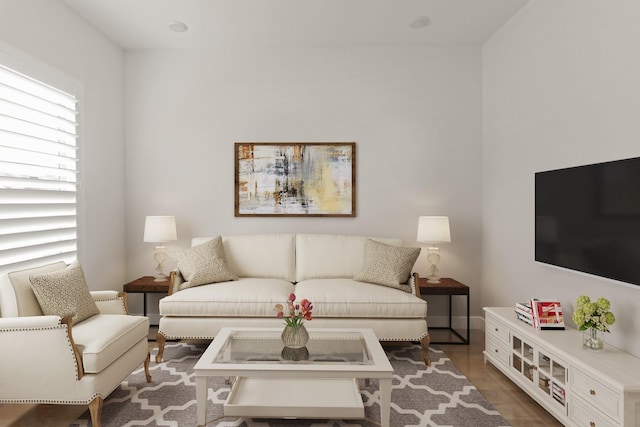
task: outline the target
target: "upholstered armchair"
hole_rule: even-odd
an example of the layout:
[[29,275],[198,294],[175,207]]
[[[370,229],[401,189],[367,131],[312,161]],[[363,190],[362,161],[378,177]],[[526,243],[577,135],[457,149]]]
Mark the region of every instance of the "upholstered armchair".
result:
[[62,289],[55,288],[55,292],[65,300],[72,299],[84,291],[76,289],[65,289],[65,277],[73,266],[60,262],[41,267],[10,273],[0,277],[0,305],[2,317],[0,323],[0,403],[85,404],[89,406],[93,426],[100,426],[103,401],[130,373],[143,363],[148,382],[150,381],[147,336],[149,327],[148,318],[128,315],[125,295],[114,291],[86,292],[91,300],[88,318],[74,322],[77,313],[71,312],[66,315],[49,315],[50,308],[37,292],[34,283],[49,285],[46,281],[52,277],[62,284]]

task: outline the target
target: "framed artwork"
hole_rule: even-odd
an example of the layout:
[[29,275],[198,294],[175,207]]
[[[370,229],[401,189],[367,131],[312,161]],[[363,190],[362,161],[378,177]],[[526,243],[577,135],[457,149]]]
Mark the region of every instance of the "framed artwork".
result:
[[355,203],[356,151],[355,142],[343,143],[265,143],[239,142],[235,145],[235,217],[251,216],[352,217],[356,215]]

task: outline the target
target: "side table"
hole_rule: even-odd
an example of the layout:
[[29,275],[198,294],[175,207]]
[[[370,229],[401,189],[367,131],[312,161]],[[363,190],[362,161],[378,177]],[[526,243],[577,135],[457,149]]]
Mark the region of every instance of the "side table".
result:
[[[124,293],[143,293],[143,315],[147,317],[147,294],[152,293],[160,293],[167,294],[169,289],[169,281],[167,280],[160,282],[156,282],[153,276],[144,276],[128,283],[123,286]],[[159,326],[157,325],[149,325],[152,326]]]
[[[436,342],[432,341],[433,344],[460,344],[469,345],[470,341],[470,296],[469,287],[451,278],[441,278],[439,283],[429,283],[426,278],[419,278],[419,288],[421,296],[428,295],[448,295],[448,326],[444,327],[429,327],[429,329],[445,329],[450,331],[463,341]],[[466,338],[452,327],[452,295],[466,296]]]

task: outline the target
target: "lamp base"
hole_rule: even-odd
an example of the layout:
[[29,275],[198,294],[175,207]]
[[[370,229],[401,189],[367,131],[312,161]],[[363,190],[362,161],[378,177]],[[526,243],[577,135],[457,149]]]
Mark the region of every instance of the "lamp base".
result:
[[157,263],[156,272],[158,273],[154,277],[154,282],[160,282],[167,281],[168,277],[163,271],[163,263],[167,257],[166,250],[166,246],[156,246],[155,249],[154,258]]
[[440,282],[440,277],[437,275],[438,271],[437,265],[440,260],[439,248],[433,246],[428,248],[427,260],[429,261],[430,267],[430,274],[427,278],[427,282],[436,284]]

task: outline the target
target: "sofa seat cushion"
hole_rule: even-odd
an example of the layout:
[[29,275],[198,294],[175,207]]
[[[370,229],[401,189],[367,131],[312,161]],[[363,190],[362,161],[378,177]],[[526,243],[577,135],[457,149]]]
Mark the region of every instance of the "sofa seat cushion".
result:
[[427,312],[427,302],[412,294],[392,288],[369,283],[356,281],[352,279],[344,278],[340,279],[312,279],[303,281],[296,284],[295,291],[297,297],[309,299],[313,304],[313,318],[327,317],[380,318],[426,318]]
[[214,317],[275,317],[274,307],[276,303],[285,304],[290,293],[294,292],[294,285],[290,282],[280,279],[256,278],[241,278],[236,281],[215,283],[182,290],[160,300],[159,306],[161,315],[169,316]]
[[99,314],[72,326],[72,332],[73,338],[81,353],[85,373],[99,373],[148,335],[149,327],[149,319],[141,316]]

